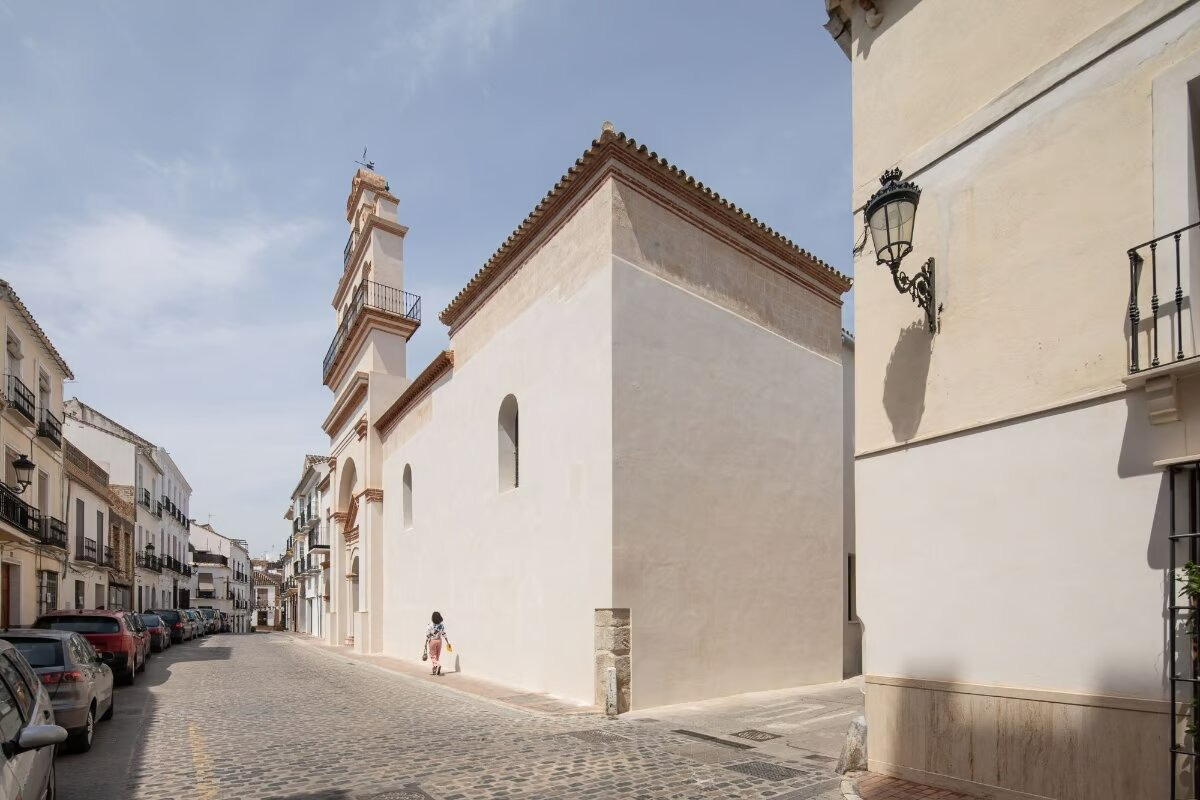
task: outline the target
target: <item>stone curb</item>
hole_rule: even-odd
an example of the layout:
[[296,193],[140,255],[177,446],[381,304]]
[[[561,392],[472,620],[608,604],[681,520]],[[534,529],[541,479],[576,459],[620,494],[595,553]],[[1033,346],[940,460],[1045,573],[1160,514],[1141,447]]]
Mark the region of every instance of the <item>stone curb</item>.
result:
[[843,800],[863,800],[858,793],[856,784],[857,774],[852,775],[847,775],[843,777],[840,789]]

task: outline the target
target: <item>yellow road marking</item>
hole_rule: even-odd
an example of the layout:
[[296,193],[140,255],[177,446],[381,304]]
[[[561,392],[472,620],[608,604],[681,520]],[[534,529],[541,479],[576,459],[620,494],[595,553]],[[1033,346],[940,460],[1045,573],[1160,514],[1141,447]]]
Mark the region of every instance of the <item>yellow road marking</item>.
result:
[[217,786],[213,774],[211,762],[202,737],[195,723],[189,723],[189,736],[191,745],[192,757],[196,779],[197,800],[217,800]]

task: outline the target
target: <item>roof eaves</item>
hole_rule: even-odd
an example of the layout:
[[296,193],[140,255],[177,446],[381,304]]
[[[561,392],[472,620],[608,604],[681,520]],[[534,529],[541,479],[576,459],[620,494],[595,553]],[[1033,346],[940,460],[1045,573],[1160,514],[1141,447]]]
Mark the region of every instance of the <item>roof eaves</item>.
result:
[[74,381],[75,377],[72,371],[51,341],[49,337],[41,327],[10,284],[6,280],[0,279],[0,294],[7,295],[29,326],[64,372],[67,379]]

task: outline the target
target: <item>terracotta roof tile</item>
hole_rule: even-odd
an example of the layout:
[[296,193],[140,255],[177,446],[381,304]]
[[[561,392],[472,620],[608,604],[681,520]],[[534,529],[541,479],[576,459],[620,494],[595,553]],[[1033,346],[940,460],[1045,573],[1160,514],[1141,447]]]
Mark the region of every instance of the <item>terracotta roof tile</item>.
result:
[[439,319],[446,325],[453,327],[469,303],[487,288],[510,258],[536,227],[537,222],[560,204],[573,188],[579,185],[610,155],[621,157],[628,162],[644,164],[674,182],[677,186],[732,222],[753,230],[782,246],[802,261],[809,273],[834,290],[844,294],[852,284],[852,280],[757,219],[668,161],[624,133],[614,131],[610,123],[604,123],[601,134],[560,179],[439,315]]
[[44,345],[47,350],[66,375],[67,379],[74,380],[75,376],[63,358],[56,349],[47,335],[7,281],[0,279],[0,295],[6,294]]

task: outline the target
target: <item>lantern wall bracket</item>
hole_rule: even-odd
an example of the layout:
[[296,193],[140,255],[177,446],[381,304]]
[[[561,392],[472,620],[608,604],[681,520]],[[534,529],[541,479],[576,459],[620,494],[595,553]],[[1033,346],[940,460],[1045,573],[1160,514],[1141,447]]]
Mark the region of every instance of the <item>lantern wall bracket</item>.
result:
[[925,313],[928,329],[932,335],[938,332],[939,315],[944,305],[936,303],[935,280],[935,260],[931,256],[913,277],[909,278],[899,267],[899,260],[888,264],[897,291],[902,294],[908,294]]

